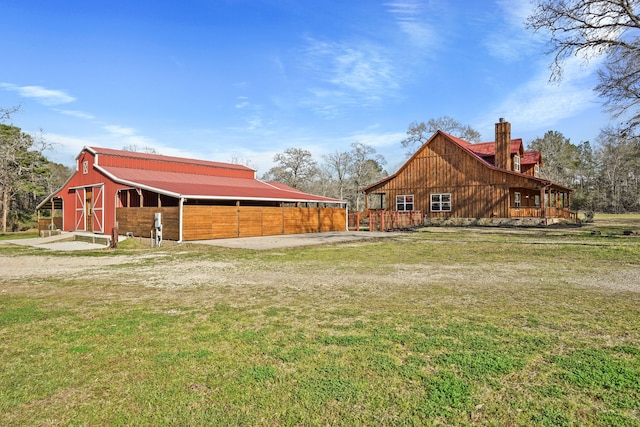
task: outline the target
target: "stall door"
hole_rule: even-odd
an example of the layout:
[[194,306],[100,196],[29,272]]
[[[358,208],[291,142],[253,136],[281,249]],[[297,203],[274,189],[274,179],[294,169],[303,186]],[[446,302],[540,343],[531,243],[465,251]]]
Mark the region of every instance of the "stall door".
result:
[[86,215],[85,211],[86,207],[86,192],[84,188],[79,188],[75,190],[76,195],[75,202],[75,231],[86,231]]
[[92,231],[95,233],[104,233],[104,186],[95,186],[92,190],[93,201],[92,204],[92,210],[91,221]]
[[86,187],[85,190],[85,217],[86,221],[85,230],[88,231],[93,231],[92,223],[93,224],[92,220],[93,214],[92,215],[93,204],[92,199],[93,201],[93,196],[92,187]]

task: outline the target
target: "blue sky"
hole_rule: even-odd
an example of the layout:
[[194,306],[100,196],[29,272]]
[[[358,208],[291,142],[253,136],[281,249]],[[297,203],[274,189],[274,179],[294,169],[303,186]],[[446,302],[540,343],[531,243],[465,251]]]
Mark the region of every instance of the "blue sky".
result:
[[22,106],[11,122],[31,134],[43,130],[48,141],[56,145],[49,158],[69,165],[85,144],[118,149],[130,145],[154,147],[159,153],[220,161],[246,160],[262,174],[272,166],[273,155],[293,146],[309,150],[319,162],[326,153],[348,150],[353,141],[369,144],[387,159],[386,169],[393,173],[406,157],[401,142],[410,123],[448,115],[480,131],[485,141],[494,140],[494,123],[502,116],[512,123],[512,137],[522,137],[526,143],[552,129],[561,132],[573,142],[592,141],[609,121],[593,91],[597,61],[586,64],[575,58],[568,63],[561,83],[548,83],[550,57],[545,55],[545,38],[523,28],[530,9],[529,0],[195,0],[146,2],[113,0],[2,0],[0,27],[4,58],[0,70],[0,107]]

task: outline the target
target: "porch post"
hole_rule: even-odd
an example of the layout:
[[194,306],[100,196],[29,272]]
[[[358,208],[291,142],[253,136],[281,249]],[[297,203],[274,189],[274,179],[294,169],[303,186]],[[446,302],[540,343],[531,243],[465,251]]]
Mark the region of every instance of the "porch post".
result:
[[179,238],[177,243],[182,243],[183,237],[183,212],[184,198],[180,197],[179,200]]

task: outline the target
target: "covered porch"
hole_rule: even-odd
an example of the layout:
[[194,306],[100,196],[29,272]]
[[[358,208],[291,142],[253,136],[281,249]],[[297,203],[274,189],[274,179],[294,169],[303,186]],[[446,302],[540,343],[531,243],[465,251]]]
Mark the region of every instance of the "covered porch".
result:
[[533,218],[552,219],[577,220],[577,212],[572,212],[570,208],[571,196],[571,189],[555,184],[551,184],[538,189],[516,188],[510,188],[509,193],[510,198],[509,215],[510,218]]

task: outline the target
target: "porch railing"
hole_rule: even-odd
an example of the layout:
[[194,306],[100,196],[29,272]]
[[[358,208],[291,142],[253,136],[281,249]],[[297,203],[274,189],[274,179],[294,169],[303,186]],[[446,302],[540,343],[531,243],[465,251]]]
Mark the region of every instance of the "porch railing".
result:
[[371,231],[387,231],[419,227],[424,225],[424,219],[422,211],[397,211],[369,210],[368,212],[362,213],[358,212],[349,214],[349,230],[358,231],[366,227]]
[[577,212],[573,212],[569,209],[565,208],[550,207],[546,207],[546,215],[543,215],[541,208],[537,207],[522,207],[518,208],[512,207],[510,210],[510,218],[541,218],[546,216],[548,218],[559,218],[564,219],[577,220]]

